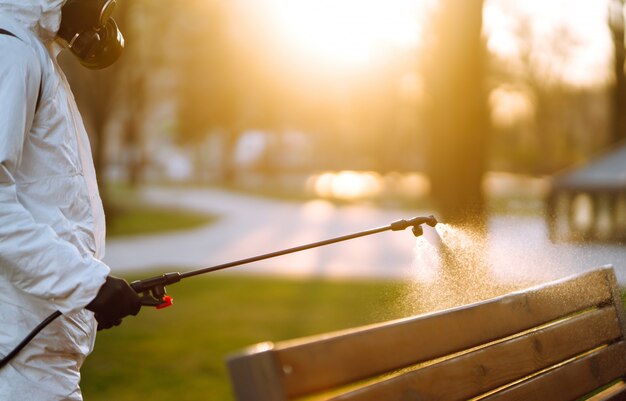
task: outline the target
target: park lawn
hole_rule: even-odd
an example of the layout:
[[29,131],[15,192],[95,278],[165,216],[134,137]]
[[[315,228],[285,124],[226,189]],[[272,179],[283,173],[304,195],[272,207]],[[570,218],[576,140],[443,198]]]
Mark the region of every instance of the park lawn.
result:
[[[398,281],[298,279],[261,277],[217,272],[185,280],[169,287],[167,292],[175,298],[174,306],[161,310],[144,308],[138,316],[125,319],[121,326],[99,333],[94,352],[87,360],[82,370],[82,388],[86,401],[114,400],[127,401],[146,399],[153,401],[222,401],[233,400],[224,360],[225,356],[244,347],[263,341],[279,341],[388,320],[421,312],[413,284]],[[140,277],[126,277],[130,280],[152,276],[146,273]]]
[[181,210],[159,208],[140,204],[132,204],[117,209],[113,216],[107,217],[107,234],[108,238],[115,237],[152,234],[191,229],[210,224],[216,221],[218,217]]
[[87,360],[82,370],[82,388],[86,401],[108,400],[125,401],[147,399],[152,401],[233,400],[223,357],[232,352],[261,341],[276,341],[317,334],[406,316],[417,311],[418,307],[406,301],[405,293],[410,292],[410,285],[393,281],[336,281],[317,279],[312,280],[247,276],[220,272],[185,280],[169,287],[167,292],[175,298],[174,306],[161,310],[144,308],[137,317],[127,318],[119,327],[99,333],[94,352]]
[[214,223],[218,218],[217,216],[173,208],[167,208],[151,205],[142,200],[140,196],[140,190],[120,183],[111,183],[107,185],[106,221],[108,238],[128,236],[164,233],[174,231],[191,229]]

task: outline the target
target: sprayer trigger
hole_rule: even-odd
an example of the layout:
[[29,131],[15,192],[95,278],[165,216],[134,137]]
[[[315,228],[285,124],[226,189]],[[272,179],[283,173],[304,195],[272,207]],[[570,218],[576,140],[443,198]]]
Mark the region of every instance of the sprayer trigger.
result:
[[164,295],[162,299],[163,303],[160,304],[156,306],[156,309],[162,309],[170,306],[173,305],[173,299],[171,296],[167,295]]

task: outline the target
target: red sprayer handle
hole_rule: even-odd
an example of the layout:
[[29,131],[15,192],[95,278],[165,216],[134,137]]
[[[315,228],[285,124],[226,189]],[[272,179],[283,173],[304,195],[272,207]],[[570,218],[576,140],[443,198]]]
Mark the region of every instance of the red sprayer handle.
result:
[[131,286],[137,293],[142,294],[140,298],[142,305],[147,306],[153,306],[160,310],[173,304],[173,300],[170,296],[166,295],[166,285],[175,283],[181,280],[181,275],[176,272],[174,273],[168,273],[147,279],[134,281],[130,283]]

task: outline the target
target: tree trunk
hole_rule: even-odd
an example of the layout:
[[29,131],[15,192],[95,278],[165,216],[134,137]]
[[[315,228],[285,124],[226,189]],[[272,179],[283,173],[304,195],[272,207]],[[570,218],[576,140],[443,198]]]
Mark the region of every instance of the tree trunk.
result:
[[624,0],[611,0],[609,7],[609,25],[612,35],[614,47],[614,71],[615,79],[612,91],[613,102],[612,107],[612,118],[611,143],[616,143],[626,138],[626,78],[624,72],[624,65],[626,54],[624,39]]
[[428,67],[426,84],[430,101],[428,114],[430,143],[428,158],[432,194],[442,221],[459,225],[467,225],[481,229],[485,223],[485,210],[481,185],[486,166],[487,142],[489,123],[484,85],[485,65],[485,45],[481,37],[483,0],[441,0],[438,10],[435,43],[429,58],[433,64]]
[[486,168],[487,140],[489,125],[484,84],[485,66],[485,46],[481,38],[483,0],[440,0],[438,13],[433,21],[436,25],[432,49],[428,57],[430,63],[426,78],[428,145],[427,163],[431,182],[431,194],[441,222],[454,226],[454,235],[445,239],[445,246],[441,253],[442,262],[437,286],[453,299],[466,300],[467,294],[477,294],[494,284],[488,277],[489,272],[484,251],[484,242],[486,231],[486,215],[482,189],[482,180]]

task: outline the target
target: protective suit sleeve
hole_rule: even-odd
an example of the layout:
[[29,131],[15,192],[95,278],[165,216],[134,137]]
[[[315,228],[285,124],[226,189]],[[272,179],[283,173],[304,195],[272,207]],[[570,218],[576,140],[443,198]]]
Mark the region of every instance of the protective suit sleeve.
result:
[[74,245],[58,236],[50,226],[36,222],[31,213],[19,202],[14,173],[20,164],[25,139],[31,128],[37,102],[41,75],[40,62],[33,50],[15,38],[5,39],[0,38],[0,54],[11,54],[11,57],[0,56],[0,274],[17,288],[48,303],[52,310],[56,309],[65,314],[81,309],[93,299],[104,282],[109,270],[107,266],[89,255],[82,255]]

